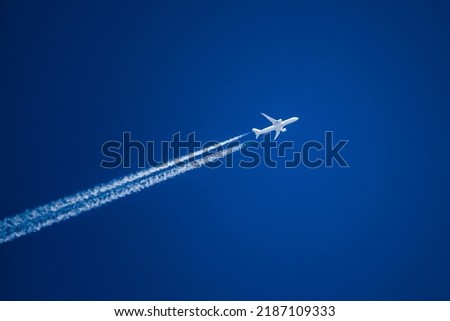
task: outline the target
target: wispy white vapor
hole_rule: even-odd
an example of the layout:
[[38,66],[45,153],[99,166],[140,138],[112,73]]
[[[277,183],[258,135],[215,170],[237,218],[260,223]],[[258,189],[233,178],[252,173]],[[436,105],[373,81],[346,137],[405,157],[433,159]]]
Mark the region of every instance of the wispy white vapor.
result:
[[[221,147],[238,140],[247,134],[244,134],[227,140],[168,162],[157,167],[144,170],[121,178],[55,201],[45,205],[21,213],[14,216],[5,218],[0,224],[0,244],[39,230],[45,227],[70,218],[118,199],[134,193],[192,170],[200,167],[204,164],[210,163],[215,161],[242,148],[243,144],[239,144],[211,154],[203,155],[207,152],[213,152],[214,149]],[[192,159],[199,156],[202,157],[198,159]]]

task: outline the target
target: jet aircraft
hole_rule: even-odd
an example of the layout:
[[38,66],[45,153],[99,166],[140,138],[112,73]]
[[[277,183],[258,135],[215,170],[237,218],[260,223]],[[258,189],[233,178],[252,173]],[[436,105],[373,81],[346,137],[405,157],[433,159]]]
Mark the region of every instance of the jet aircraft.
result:
[[281,132],[285,132],[288,130],[284,127],[299,120],[299,118],[297,117],[292,117],[288,119],[284,120],[280,119],[277,120],[263,113],[261,113],[262,115],[272,123],[272,125],[260,130],[261,129],[253,128],[252,130],[255,134],[257,139],[258,138],[260,134],[261,135],[268,133],[272,131],[276,131],[274,139],[278,137]]

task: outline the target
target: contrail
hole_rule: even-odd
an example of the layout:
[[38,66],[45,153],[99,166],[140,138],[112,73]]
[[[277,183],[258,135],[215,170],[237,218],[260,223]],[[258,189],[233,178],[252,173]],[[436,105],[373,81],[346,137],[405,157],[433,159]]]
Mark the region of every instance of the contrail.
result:
[[248,134],[243,134],[224,141],[212,146],[202,149],[166,163],[154,168],[147,169],[95,187],[58,200],[31,210],[27,210],[12,217],[8,217],[0,222],[0,244],[39,230],[45,227],[70,218],[118,199],[134,193],[192,170],[200,167],[204,164],[212,162],[243,148],[243,143],[203,157],[189,161],[185,164],[174,166],[184,162],[232,142],[236,141]]
[[167,169],[177,164],[183,163],[188,160],[220,147],[222,147],[247,135],[248,134],[243,134],[218,143],[214,145],[186,155],[170,161],[159,166],[143,170],[112,181],[78,193],[58,200],[46,205],[49,206],[52,211],[56,211],[62,208],[92,197],[97,197],[100,193],[104,193],[123,185],[137,180],[160,171]]

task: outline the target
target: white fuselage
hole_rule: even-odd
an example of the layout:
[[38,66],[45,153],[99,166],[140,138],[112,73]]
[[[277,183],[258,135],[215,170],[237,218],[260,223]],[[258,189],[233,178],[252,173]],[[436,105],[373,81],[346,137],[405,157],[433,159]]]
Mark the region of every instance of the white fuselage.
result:
[[299,118],[297,117],[292,117],[290,118],[285,120],[279,121],[272,125],[260,130],[259,134],[261,135],[264,134],[268,133],[272,131],[279,131],[283,132],[287,130],[283,128],[286,126],[299,120]]

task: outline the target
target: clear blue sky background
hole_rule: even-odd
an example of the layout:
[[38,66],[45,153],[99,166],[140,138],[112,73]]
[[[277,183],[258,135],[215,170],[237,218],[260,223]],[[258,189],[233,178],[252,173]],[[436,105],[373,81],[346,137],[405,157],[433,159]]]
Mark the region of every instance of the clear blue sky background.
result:
[[0,246],[0,299],[203,300],[409,300],[450,299],[449,113],[450,95],[450,5],[448,1],[188,1],[133,1],[114,5],[107,1],[3,1],[0,5],[0,43],[1,219],[136,170],[100,169],[101,145],[108,139],[120,139],[123,131],[131,131],[134,139],[159,141],[168,139],[177,131],[187,134],[194,131],[200,140],[222,140],[267,124],[258,112],[280,117],[298,116],[302,119],[279,138],[294,141],[298,148],[309,139],[323,140],[325,130],[334,130],[335,138],[351,140],[342,152],[351,168],[289,169],[200,169],[52,227]]

